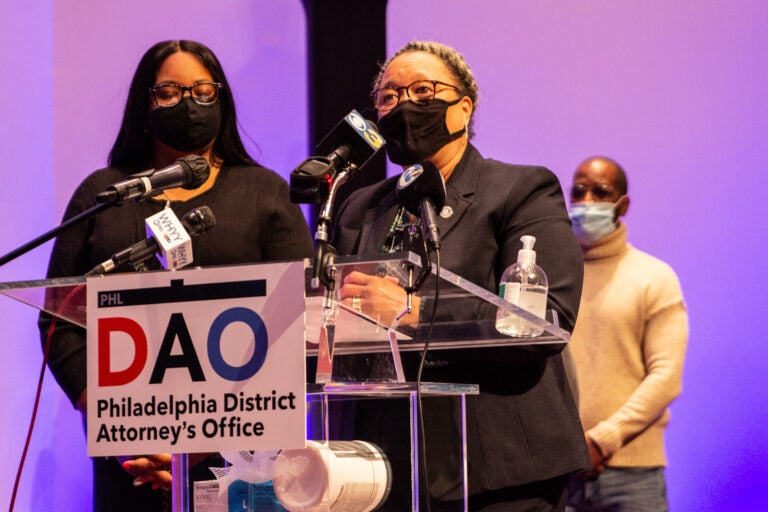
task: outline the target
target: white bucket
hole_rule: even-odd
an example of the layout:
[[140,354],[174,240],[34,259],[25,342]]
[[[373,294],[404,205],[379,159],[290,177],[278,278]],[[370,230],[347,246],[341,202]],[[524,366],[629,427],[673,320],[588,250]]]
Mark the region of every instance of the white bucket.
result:
[[307,448],[282,451],[275,462],[274,491],[281,504],[291,512],[331,511],[336,512],[366,512],[374,510],[387,499],[391,485],[391,468],[386,455],[374,444],[363,441],[330,441],[326,443],[315,441],[307,441]]

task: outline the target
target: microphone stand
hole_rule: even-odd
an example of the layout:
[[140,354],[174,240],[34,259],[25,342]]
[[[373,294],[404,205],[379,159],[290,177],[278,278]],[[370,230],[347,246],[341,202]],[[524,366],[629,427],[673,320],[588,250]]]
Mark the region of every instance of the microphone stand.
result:
[[420,257],[421,263],[421,270],[414,280],[414,269],[412,264],[408,264],[408,284],[404,286],[407,296],[407,304],[408,312],[411,311],[412,294],[419,290],[422,285],[431,272],[432,268],[432,263],[429,254],[430,252],[427,245],[425,228],[422,224],[421,229],[421,236],[409,233],[404,240],[404,250],[414,252]]
[[341,170],[334,178],[326,199],[319,213],[315,237],[316,245],[316,255],[313,265],[313,273],[311,283],[312,289],[317,289],[321,283],[326,287],[326,298],[335,290],[335,267],[333,267],[333,259],[336,254],[335,250],[329,243],[329,229],[331,224],[333,203],[339,187],[345,183],[350,176],[357,168],[356,164],[350,163]]
[[317,229],[315,236],[316,246],[316,255],[313,262],[313,270],[310,285],[312,289],[318,289],[321,283],[325,288],[325,292],[322,307],[322,318],[320,330],[320,342],[318,352],[317,370],[315,379],[317,383],[330,382],[332,377],[332,364],[336,314],[339,310],[334,304],[333,298],[335,289],[336,268],[333,263],[337,252],[329,243],[329,233],[331,224],[333,204],[338,190],[357,169],[356,164],[350,163],[334,176],[327,196],[318,216]]
[[121,203],[108,202],[96,204],[92,207],[65,221],[55,228],[39,236],[8,253],[0,258],[0,266],[4,265],[54,237],[60,232],[74,224],[92,217],[104,210],[113,206],[119,205]]

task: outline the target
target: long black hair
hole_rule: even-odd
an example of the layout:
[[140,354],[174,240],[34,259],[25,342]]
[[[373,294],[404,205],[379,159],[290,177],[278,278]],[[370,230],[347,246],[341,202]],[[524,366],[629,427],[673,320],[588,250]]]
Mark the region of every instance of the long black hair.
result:
[[154,153],[153,139],[148,130],[148,114],[150,107],[150,95],[149,90],[155,83],[157,72],[167,57],[178,52],[186,52],[195,56],[207,69],[215,82],[223,83],[219,95],[222,119],[220,130],[216,137],[212,150],[212,159],[221,159],[224,165],[242,164],[255,165],[255,161],[250,156],[245,149],[238,131],[233,97],[220,62],[209,48],[198,42],[186,40],[171,40],[158,43],[148,49],[139,62],[131,83],[120,130],[109,155],[109,165],[122,168],[132,172],[142,170],[151,165]]

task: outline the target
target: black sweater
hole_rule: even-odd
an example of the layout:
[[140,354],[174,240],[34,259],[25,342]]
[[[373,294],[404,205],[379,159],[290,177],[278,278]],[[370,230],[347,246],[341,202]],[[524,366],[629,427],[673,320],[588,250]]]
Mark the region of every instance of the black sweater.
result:
[[[171,203],[171,207],[179,218],[192,209],[202,206],[210,206],[216,219],[216,226],[192,239],[194,266],[226,265],[270,261],[294,260],[314,256],[311,236],[299,206],[290,203],[287,182],[276,173],[260,166],[234,166],[221,168],[213,188],[187,201]],[[164,201],[150,199],[139,202],[129,202],[102,212],[89,220],[72,226],[58,236],[53,248],[48,269],[48,278],[82,275],[117,252],[147,237],[144,222],[146,218],[160,211],[165,205]],[[60,386],[74,404],[86,386],[86,334],[84,329],[61,321],[57,325],[50,351],[48,364]],[[126,178],[126,173],[113,167],[96,171],[87,177],[75,191],[67,207],[64,218],[68,219],[91,207],[96,194],[105,190],[110,185]],[[50,322],[48,316],[42,314],[40,322],[41,337],[45,342]],[[149,265],[150,269],[161,269],[154,257]],[[131,270],[120,267],[116,272]]]

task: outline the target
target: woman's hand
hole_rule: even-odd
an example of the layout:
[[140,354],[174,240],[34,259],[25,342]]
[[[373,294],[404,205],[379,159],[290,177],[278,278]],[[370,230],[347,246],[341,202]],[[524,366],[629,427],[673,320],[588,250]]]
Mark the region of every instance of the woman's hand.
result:
[[170,453],[163,453],[140,456],[126,457],[117,457],[117,459],[125,470],[131,475],[135,477],[132,485],[136,486],[151,484],[153,489],[161,489],[167,491],[171,490],[172,477],[170,472],[172,456]]
[[[385,326],[392,325],[396,317],[404,311],[406,304],[406,292],[398,283],[397,278],[390,276],[381,277],[354,271],[344,277],[342,286],[339,292],[340,301],[348,307],[362,312]],[[400,325],[414,325],[418,323],[419,316],[420,298],[414,295],[413,299],[412,312],[404,316],[400,321]]]

